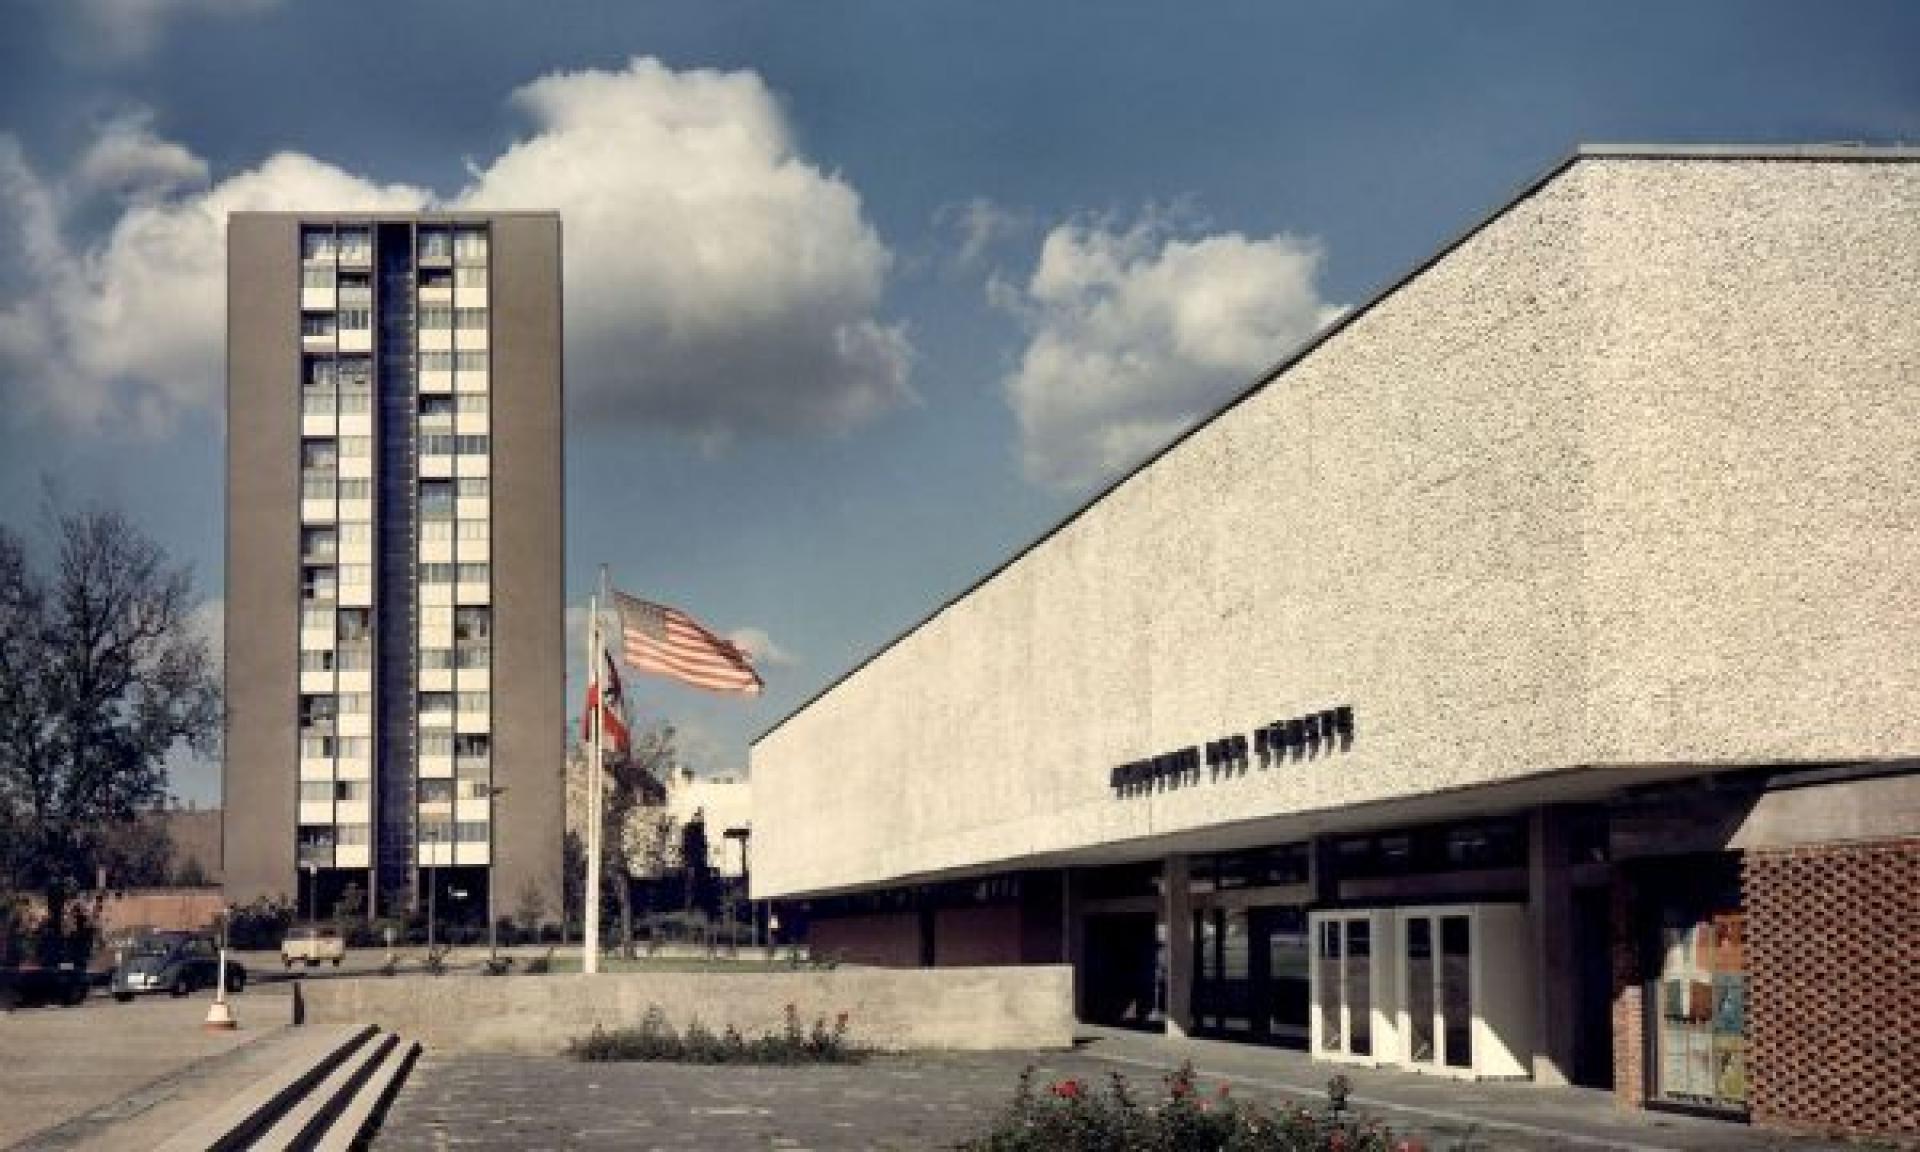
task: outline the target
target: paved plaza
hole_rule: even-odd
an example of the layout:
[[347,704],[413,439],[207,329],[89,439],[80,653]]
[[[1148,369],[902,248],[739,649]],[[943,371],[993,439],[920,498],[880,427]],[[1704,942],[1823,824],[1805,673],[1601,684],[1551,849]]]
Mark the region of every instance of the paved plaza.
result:
[[32,1148],[79,1148],[110,1124],[154,1112],[185,1096],[214,1095],[238,1089],[251,1067],[238,1057],[253,1044],[283,1031],[290,1013],[287,995],[250,991],[232,999],[241,1028],[230,1033],[203,1029],[212,993],[204,991],[189,998],[148,997],[124,1005],[97,994],[80,1006],[31,1008],[0,1014],[0,1149],[24,1143]]
[[[1225,1081],[1237,1096],[1278,1104],[1317,1103],[1331,1070],[1293,1053],[1102,1032],[1072,1052],[936,1054],[886,1058],[858,1067],[724,1068],[653,1064],[579,1064],[558,1057],[536,1058],[484,1054],[426,1053],[397,1099],[373,1147],[378,1152],[574,1149],[893,1150],[945,1148],[982,1132],[994,1111],[1006,1104],[1021,1068],[1032,1062],[1043,1082],[1070,1076],[1100,1080],[1119,1070],[1147,1094],[1158,1090],[1158,1077],[1185,1057],[1193,1059],[1206,1091]],[[1371,1070],[1351,1072],[1355,1106],[1439,1152],[1471,1137],[1474,1150],[1624,1149],[1633,1152],[1722,1152],[1822,1148],[1822,1144],[1766,1134],[1738,1125],[1620,1110],[1606,1094],[1517,1084],[1469,1084]]]

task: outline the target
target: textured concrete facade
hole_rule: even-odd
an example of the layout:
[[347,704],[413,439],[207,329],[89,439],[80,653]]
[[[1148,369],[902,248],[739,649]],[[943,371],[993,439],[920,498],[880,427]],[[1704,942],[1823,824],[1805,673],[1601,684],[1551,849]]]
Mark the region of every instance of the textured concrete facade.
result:
[[[774,729],[753,747],[755,896],[815,894],[1029,862],[1090,862],[1292,839],[1353,823],[1466,811],[1491,788],[1516,805],[1595,795],[1633,779],[1700,774],[1719,766],[1900,758],[1920,746],[1920,290],[1920,165],[1911,153],[1838,156],[1580,156],[1171,449]],[[1109,785],[1111,767],[1344,704],[1355,712],[1351,746],[1124,796]]]

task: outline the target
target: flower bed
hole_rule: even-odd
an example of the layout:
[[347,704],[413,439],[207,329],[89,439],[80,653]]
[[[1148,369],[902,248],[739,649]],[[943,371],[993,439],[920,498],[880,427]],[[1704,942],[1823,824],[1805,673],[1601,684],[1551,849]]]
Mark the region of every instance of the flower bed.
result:
[[995,1118],[988,1134],[961,1146],[968,1152],[1426,1152],[1416,1141],[1398,1140],[1381,1124],[1346,1110],[1347,1081],[1339,1076],[1329,1083],[1329,1103],[1321,1109],[1263,1107],[1234,1099],[1225,1083],[1208,1093],[1199,1089],[1190,1063],[1164,1078],[1164,1099],[1142,1101],[1124,1076],[1114,1073],[1104,1088],[1076,1079],[1061,1080],[1036,1091],[1031,1067],[1022,1074],[1013,1101]]
[[830,1028],[824,1016],[816,1019],[810,1029],[803,1027],[795,1005],[787,1004],[783,1028],[750,1038],[731,1026],[716,1034],[695,1018],[681,1031],[674,1030],[659,1005],[650,1005],[638,1028],[607,1030],[596,1026],[591,1035],[570,1042],[567,1054],[580,1061],[655,1061],[700,1064],[859,1064],[867,1058],[867,1050],[852,1043],[848,1036],[848,1014],[842,1011]]

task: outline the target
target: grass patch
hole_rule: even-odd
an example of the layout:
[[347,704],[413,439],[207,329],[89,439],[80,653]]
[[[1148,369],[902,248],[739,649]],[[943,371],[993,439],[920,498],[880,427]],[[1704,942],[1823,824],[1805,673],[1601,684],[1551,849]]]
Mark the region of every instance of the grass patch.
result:
[[730,1025],[717,1034],[695,1018],[683,1030],[675,1031],[658,1004],[650,1005],[639,1027],[609,1030],[597,1026],[588,1036],[570,1041],[567,1052],[573,1059],[589,1062],[647,1061],[718,1065],[749,1065],[855,1064],[864,1062],[869,1052],[849,1040],[847,1013],[840,1013],[830,1028],[824,1016],[816,1019],[810,1029],[803,1026],[795,1005],[786,1005],[783,1028],[748,1037]]

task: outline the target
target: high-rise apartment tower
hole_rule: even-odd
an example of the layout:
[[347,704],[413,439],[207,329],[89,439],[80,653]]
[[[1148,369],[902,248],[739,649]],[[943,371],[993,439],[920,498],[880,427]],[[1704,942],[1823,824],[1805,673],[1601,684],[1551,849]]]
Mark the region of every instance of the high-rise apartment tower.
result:
[[228,221],[228,444],[224,874],[230,900],[285,894],[306,914],[330,915],[351,886],[365,894],[367,914],[393,915],[426,903],[430,884],[439,916],[476,923],[536,906],[545,918],[559,915],[565,730],[562,553],[561,226],[555,214],[354,215],[237,213]]

